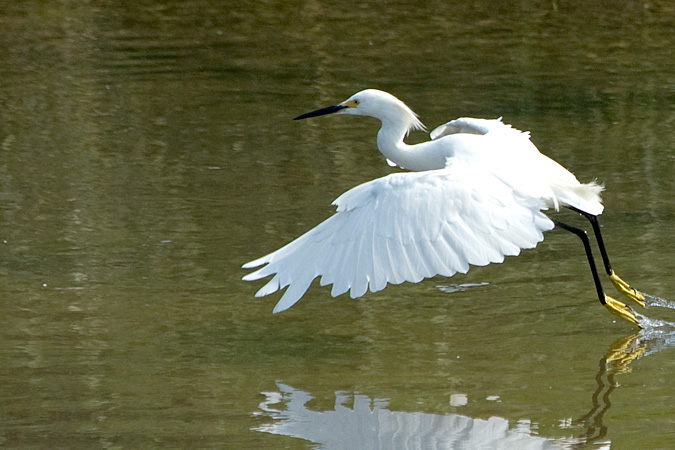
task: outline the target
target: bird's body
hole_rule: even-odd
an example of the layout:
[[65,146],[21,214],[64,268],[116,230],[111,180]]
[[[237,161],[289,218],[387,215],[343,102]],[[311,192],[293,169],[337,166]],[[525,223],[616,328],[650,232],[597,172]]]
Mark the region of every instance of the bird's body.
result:
[[527,134],[496,120],[462,118],[446,123],[432,131],[430,141],[409,145],[403,141],[410,131],[424,128],[417,115],[402,102],[386,92],[369,89],[354,95],[340,104],[302,115],[299,119],[332,113],[371,116],[383,122],[377,136],[378,148],[391,164],[412,171],[392,174],[357,186],[336,199],[337,213],[278,251],[246,264],[245,269],[265,265],[244,277],[248,281],[275,275],[256,295],[263,296],[289,286],[273,311],[278,312],[289,308],[301,298],[315,278],[321,277],[321,285],[333,285],[331,293],[336,296],[349,290],[352,298],[362,296],[368,290],[379,291],[389,283],[414,282],[436,275],[450,276],[457,272],[465,273],[471,265],[485,265],[492,262],[502,262],[505,255],[518,255],[521,249],[534,247],[555,224],[541,211],[566,205],[594,217],[604,210],[599,196],[603,188],[594,182],[583,184],[568,170],[538,151]]
[[[360,111],[358,115],[368,115],[380,119],[382,124],[377,137],[378,148],[391,164],[413,171],[424,171],[445,168],[458,161],[474,166],[481,166],[483,171],[493,173],[517,191],[544,199],[549,207],[558,209],[560,204],[573,206],[595,215],[600,214],[603,209],[599,195],[602,188],[595,183],[581,184],[571,172],[541,153],[530,140],[529,133],[520,131],[505,124],[500,120],[465,118],[456,119],[438,127],[431,132],[432,140],[408,146],[403,140],[410,131],[425,129],[416,114],[399,100],[385,92],[370,89],[356,94],[352,98],[366,98],[371,107],[366,111]],[[356,110],[363,105],[364,100],[360,100]]]

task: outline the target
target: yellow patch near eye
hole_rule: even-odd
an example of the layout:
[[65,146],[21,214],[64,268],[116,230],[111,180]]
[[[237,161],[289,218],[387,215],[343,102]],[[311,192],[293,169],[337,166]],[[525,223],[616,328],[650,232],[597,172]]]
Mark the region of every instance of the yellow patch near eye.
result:
[[360,103],[359,100],[355,99],[347,101],[346,101],[342,103],[344,106],[351,108],[357,107],[359,104]]

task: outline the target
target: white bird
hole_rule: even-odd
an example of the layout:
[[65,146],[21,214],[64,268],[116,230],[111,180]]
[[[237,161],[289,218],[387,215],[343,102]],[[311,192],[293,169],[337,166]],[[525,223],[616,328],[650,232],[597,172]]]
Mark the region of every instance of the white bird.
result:
[[301,115],[298,119],[330,114],[369,116],[381,120],[376,144],[390,164],[412,171],[395,173],[357,186],[336,198],[337,213],[281,249],[243,265],[247,269],[265,265],[242,278],[248,282],[274,275],[256,294],[259,298],[288,287],[274,309],[275,313],[286,310],[299,301],[315,278],[321,277],[320,285],[333,285],[331,293],[335,297],[348,291],[353,298],[384,289],[388,283],[417,282],[436,275],[449,277],[458,272],[466,273],[471,265],[479,266],[503,262],[505,256],[518,255],[521,249],[534,248],[543,238],[543,233],[558,225],[577,234],[584,242],[600,301],[612,312],[639,326],[638,318],[632,308],[604,294],[592,257],[586,232],[550,219],[542,211],[567,207],[582,214],[590,220],[596,235],[607,273],[620,291],[644,306],[644,296],[619,278],[612,270],[603,245],[596,216],[603,212],[600,194],[603,188],[595,182],[580,183],[571,172],[538,151],[528,134],[496,120],[461,118],[442,125],[432,131],[430,141],[408,146],[403,140],[410,131],[425,129],[416,114],[395,96],[379,90],[368,89],[355,94],[342,103]]

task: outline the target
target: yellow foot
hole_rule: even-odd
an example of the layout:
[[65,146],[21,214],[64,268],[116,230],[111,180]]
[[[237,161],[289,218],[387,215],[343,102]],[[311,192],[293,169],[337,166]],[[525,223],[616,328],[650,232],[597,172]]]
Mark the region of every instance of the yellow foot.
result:
[[641,328],[640,322],[638,320],[636,314],[631,307],[606,295],[605,296],[605,305],[609,310],[612,313],[624,319]]
[[609,276],[611,281],[619,292],[638,303],[640,306],[645,307],[645,296],[639,291],[632,287],[626,282],[623,280],[612,270],[612,272]]

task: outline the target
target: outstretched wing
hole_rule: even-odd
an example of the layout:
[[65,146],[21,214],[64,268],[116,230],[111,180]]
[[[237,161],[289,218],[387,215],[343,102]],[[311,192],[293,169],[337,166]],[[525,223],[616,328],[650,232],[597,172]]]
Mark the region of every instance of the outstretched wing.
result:
[[521,248],[532,248],[544,238],[542,232],[553,228],[553,223],[540,210],[546,208],[539,199],[523,197],[490,173],[457,162],[444,169],[431,171],[392,174],[360,185],[346,192],[335,201],[337,213],[295,240],[275,252],[246,264],[245,269],[267,264],[242,279],[250,281],[274,275],[272,279],[257,292],[255,296],[265,296],[289,286],[274,309],[274,313],[289,309],[303,296],[315,278],[321,277],[320,285],[333,285],[331,295],[336,296],[349,290],[352,298],[361,297],[369,289],[374,292],[384,289],[388,283],[416,282],[438,274],[449,277],[458,272],[466,273],[471,265],[483,265],[504,260],[504,256],[519,254]]

